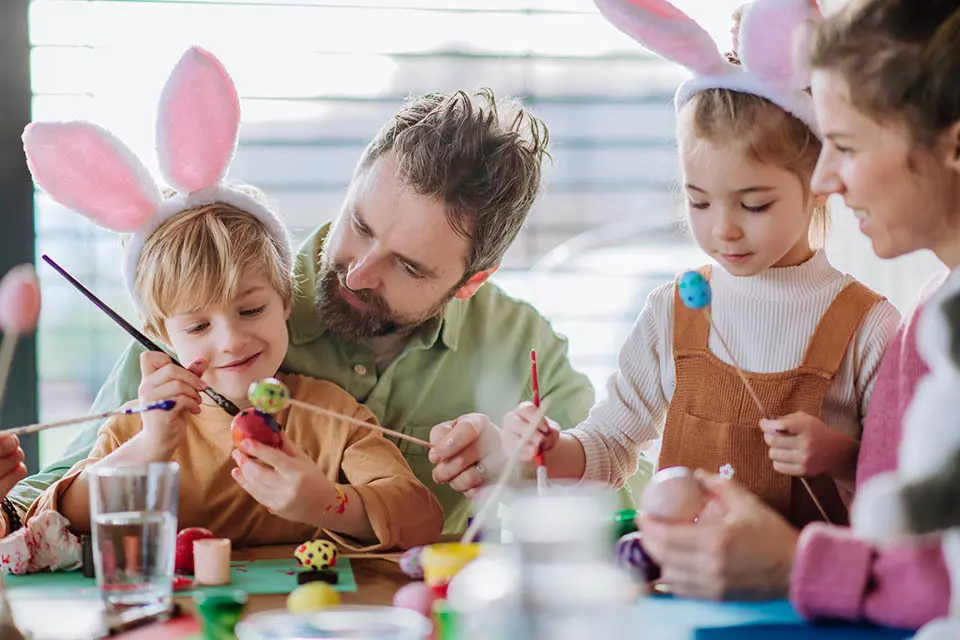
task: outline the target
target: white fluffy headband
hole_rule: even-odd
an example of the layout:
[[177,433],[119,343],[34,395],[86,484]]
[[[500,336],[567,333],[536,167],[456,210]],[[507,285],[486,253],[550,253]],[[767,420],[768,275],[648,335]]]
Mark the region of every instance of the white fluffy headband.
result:
[[753,94],[765,98],[799,119],[819,136],[812,100],[805,90],[809,85],[809,70],[798,46],[798,36],[804,35],[803,27],[812,21],[818,21],[821,15],[814,0],[757,0],[746,7],[741,19],[739,30],[739,65],[730,62],[722,55],[713,39],[698,23],[665,0],[594,0],[602,15],[615,26],[645,47],[665,58],[685,67],[695,75],[681,84],[676,93],[675,100],[677,112],[698,92],[709,89],[720,88]]
[[88,122],[30,123],[22,136],[28,166],[36,183],[60,204],[83,215],[99,225],[116,232],[132,232],[123,266],[124,282],[138,310],[142,312],[142,304],[135,287],[136,268],[146,240],[168,219],[187,209],[217,202],[230,204],[257,217],[284,249],[283,262],[288,271],[293,263],[287,229],[265,203],[224,181],[237,145],[240,119],[239,100],[235,85],[220,61],[207,51],[194,46],[183,55],[169,77],[162,92],[156,126],[156,142],[160,169],[166,182],[178,192],[166,200],[147,169],[126,145],[105,129]]

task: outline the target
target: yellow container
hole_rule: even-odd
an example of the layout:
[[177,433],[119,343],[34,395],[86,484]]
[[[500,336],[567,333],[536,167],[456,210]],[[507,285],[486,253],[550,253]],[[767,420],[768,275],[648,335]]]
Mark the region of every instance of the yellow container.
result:
[[481,550],[481,543],[466,543],[452,542],[450,543],[439,543],[425,547],[421,557],[421,563],[424,573],[424,581],[428,587],[437,587],[445,585],[467,564],[476,558]]

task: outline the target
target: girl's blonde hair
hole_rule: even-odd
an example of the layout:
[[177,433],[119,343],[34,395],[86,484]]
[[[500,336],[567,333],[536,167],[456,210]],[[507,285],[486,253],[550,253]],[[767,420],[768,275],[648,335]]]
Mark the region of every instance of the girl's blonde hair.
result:
[[[686,120],[693,129],[688,132],[696,139],[740,145],[749,156],[758,162],[776,165],[796,175],[803,185],[805,194],[810,197],[810,183],[822,146],[820,140],[807,125],[768,100],[752,94],[726,89],[707,89],[696,94],[684,108]],[[810,241],[813,246],[820,247],[825,242],[829,223],[829,212],[826,206],[814,208],[810,228]]]
[[195,312],[205,307],[228,304],[236,297],[242,279],[251,274],[263,275],[288,306],[292,300],[293,278],[283,259],[288,250],[253,215],[227,203],[218,202],[189,209],[168,219],[147,240],[140,256],[134,285],[142,301],[146,333],[168,342],[165,320],[175,313]]

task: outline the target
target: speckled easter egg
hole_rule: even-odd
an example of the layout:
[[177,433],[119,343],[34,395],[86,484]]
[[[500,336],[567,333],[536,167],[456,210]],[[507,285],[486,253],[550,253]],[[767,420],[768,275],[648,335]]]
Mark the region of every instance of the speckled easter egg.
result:
[[671,467],[657,472],[645,488],[641,497],[641,510],[643,514],[665,520],[681,522],[692,522],[697,516],[706,503],[706,494],[691,470],[683,467]]
[[248,391],[248,397],[250,401],[257,410],[266,413],[276,413],[280,411],[285,407],[289,400],[290,396],[288,388],[283,383],[276,379],[272,378],[261,379],[250,384]]
[[686,306],[692,309],[702,309],[710,304],[712,295],[710,285],[706,278],[700,273],[696,271],[687,271],[681,275],[678,281],[678,292],[681,299]]
[[396,593],[393,600],[393,606],[413,610],[429,618],[431,614],[431,609],[434,598],[432,593],[428,587],[422,582],[412,582],[401,587]]
[[660,568],[646,552],[642,545],[642,532],[635,532],[622,536],[617,543],[615,549],[617,562],[646,582],[652,582],[660,578]]
[[409,549],[403,553],[399,561],[399,565],[402,572],[406,575],[414,579],[421,580],[424,576],[421,560],[421,556],[424,548],[420,545]]
[[303,543],[296,548],[295,552],[295,556],[298,566],[314,570],[325,569],[335,564],[338,556],[338,552],[335,544],[327,540],[313,540]]
[[340,595],[334,588],[324,582],[312,582],[298,587],[290,593],[287,599],[287,609],[292,613],[307,613],[340,605]]

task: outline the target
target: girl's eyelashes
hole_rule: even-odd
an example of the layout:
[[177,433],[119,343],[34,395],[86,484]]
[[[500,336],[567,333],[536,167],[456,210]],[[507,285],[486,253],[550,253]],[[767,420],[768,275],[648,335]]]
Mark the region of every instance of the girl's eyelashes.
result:
[[761,213],[766,211],[775,203],[769,202],[762,205],[754,206],[749,206],[745,204],[742,205],[745,210],[752,213]]
[[709,203],[705,202],[696,202],[688,199],[688,204],[692,209],[703,210],[709,208]]

